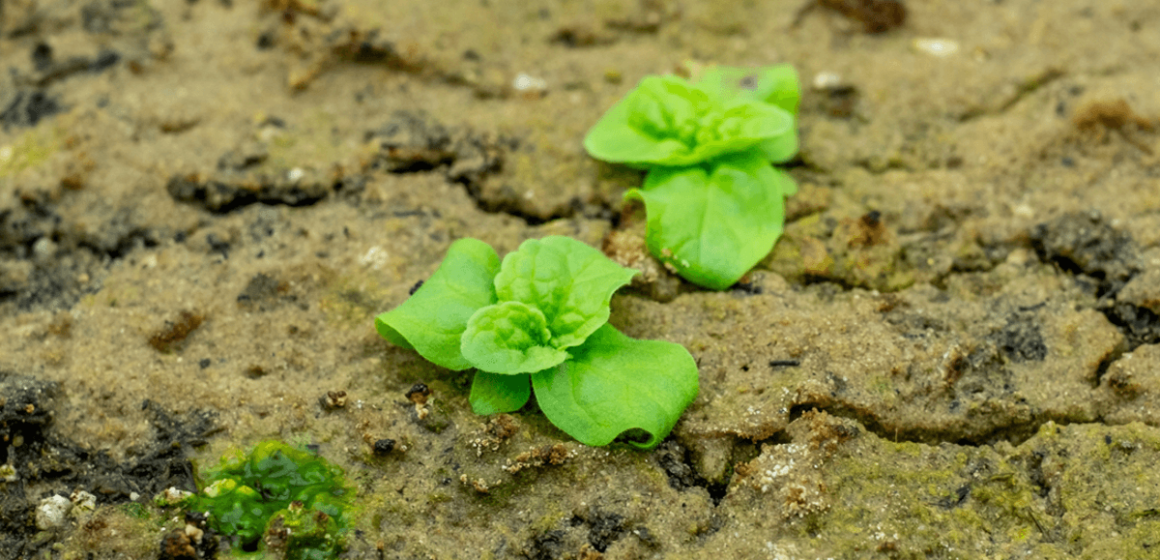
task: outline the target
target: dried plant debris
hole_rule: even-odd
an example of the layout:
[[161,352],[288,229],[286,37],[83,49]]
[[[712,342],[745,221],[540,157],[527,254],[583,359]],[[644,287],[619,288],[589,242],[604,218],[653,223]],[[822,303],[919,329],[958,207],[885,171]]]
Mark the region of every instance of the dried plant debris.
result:
[[515,457],[513,462],[502,468],[511,475],[524,470],[546,466],[557,466],[563,464],[573,455],[564,444],[559,443],[541,447],[521,453]]
[[149,344],[159,352],[168,353],[183,349],[188,336],[200,327],[205,320],[205,316],[199,313],[183,310],[179,314],[176,320],[171,321],[167,320],[164,326],[149,337]]
[[906,7],[902,0],[808,0],[802,7],[795,18],[793,26],[797,27],[808,13],[817,8],[827,9],[841,14],[851,20],[860,23],[865,33],[873,34],[882,33],[903,25],[907,17]]
[[1109,132],[1116,132],[1126,141],[1139,149],[1146,154],[1153,155],[1153,149],[1138,137],[1139,132],[1152,132],[1160,121],[1146,118],[1136,113],[1123,98],[1112,100],[1095,100],[1081,106],[1072,116],[1072,124],[1081,132],[1092,136],[1099,141],[1105,140]]

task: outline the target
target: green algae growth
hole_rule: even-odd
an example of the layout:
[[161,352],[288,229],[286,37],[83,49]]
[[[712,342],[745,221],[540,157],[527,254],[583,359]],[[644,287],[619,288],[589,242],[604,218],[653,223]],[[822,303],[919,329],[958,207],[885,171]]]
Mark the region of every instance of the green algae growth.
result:
[[333,558],[342,549],[344,536],[349,526],[354,490],[347,482],[342,469],[310,451],[295,448],[279,441],[266,441],[256,445],[249,453],[235,452],[222,458],[221,465],[206,472],[204,491],[190,499],[189,508],[207,513],[212,528],[225,536],[236,536],[240,550],[264,552],[283,558],[298,560]]

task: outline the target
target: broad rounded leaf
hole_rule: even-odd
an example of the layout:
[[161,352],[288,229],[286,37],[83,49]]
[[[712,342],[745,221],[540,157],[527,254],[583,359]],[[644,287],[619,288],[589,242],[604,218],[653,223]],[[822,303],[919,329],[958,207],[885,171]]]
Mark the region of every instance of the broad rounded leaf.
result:
[[529,375],[510,375],[494,374],[476,370],[468,398],[474,413],[480,415],[488,415],[518,410],[524,406],[529,399],[531,391]]
[[792,179],[769,165],[760,152],[749,152],[718,160],[711,167],[656,168],[649,172],[643,188],[627,191],[625,199],[640,199],[646,204],[647,222],[646,242],[653,255],[674,267],[681,276],[697,284],[713,289],[726,289],[769,253],[784,227],[784,195],[793,187]]
[[460,352],[461,338],[469,319],[477,310],[495,303],[494,278],[500,267],[500,261],[494,250],[484,242],[469,238],[459,240],[451,245],[442,264],[409,299],[397,307],[376,317],[375,326],[380,335],[398,346],[415,349],[426,359],[440,366],[453,370],[463,370],[472,367]]
[[787,133],[765,141],[760,144],[760,148],[765,158],[770,162],[776,164],[783,163],[791,159],[797,154],[799,147],[798,135],[794,129]]
[[604,161],[641,166],[663,164],[688,157],[692,150],[690,145],[697,130],[699,117],[710,110],[711,103],[705,93],[689,85],[685,80],[671,76],[648,76],[605,114],[589,132],[584,140],[584,146],[591,156]]
[[516,301],[538,309],[545,317],[553,346],[561,349],[579,345],[593,332],[609,319],[611,294],[630,281],[637,271],[619,266],[596,249],[568,237],[551,236],[542,239],[524,241],[518,250],[505,256],[500,270],[495,279],[497,301]]
[[695,361],[682,346],[670,342],[632,339],[606,324],[595,332],[585,344],[573,350],[573,358],[554,368],[531,375],[538,404],[552,423],[582,443],[591,446],[604,446],[626,431],[642,430],[650,436],[645,442],[629,442],[644,449],[655,447],[671,430],[684,410],[698,394],[698,376]]
[[461,352],[469,363],[482,371],[498,374],[511,374],[530,373],[557,365],[567,359],[569,353],[551,346],[551,335],[543,314],[537,309],[519,302],[508,301],[480,309],[469,318],[461,342]]

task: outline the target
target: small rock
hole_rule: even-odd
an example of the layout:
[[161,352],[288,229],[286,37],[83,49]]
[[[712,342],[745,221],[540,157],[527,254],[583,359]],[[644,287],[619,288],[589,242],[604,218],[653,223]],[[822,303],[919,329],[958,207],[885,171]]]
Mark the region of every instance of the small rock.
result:
[[70,500],[73,506],[72,511],[73,515],[94,511],[96,508],[96,496],[84,490],[75,490],[70,496]]
[[936,38],[917,38],[912,42],[912,47],[918,52],[938,58],[950,56],[958,52],[959,48],[959,44],[955,41],[950,39]]
[[845,84],[840,75],[834,72],[820,72],[814,76],[812,83],[813,90],[824,91],[844,86]]
[[1148,309],[1154,313],[1160,314],[1160,270],[1148,270],[1140,274],[1135,275],[1122,289],[1117,295],[1117,301],[1127,303]]
[[547,83],[544,79],[532,76],[526,73],[519,73],[512,82],[512,88],[516,91],[522,94],[527,95],[541,96],[545,94],[547,89]]
[[73,507],[73,503],[67,498],[57,495],[52,495],[42,500],[38,506],[35,513],[35,519],[37,528],[41,530],[49,530],[59,527],[63,524],[65,517]]
[[395,447],[396,443],[394,439],[384,438],[375,441],[373,445],[373,453],[377,456],[385,456],[391,453]]

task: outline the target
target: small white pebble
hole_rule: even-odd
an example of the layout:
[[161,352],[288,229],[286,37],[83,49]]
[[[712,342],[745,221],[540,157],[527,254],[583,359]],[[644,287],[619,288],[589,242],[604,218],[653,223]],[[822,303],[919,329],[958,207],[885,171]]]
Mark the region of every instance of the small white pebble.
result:
[[827,90],[836,88],[842,86],[842,79],[840,75],[834,72],[820,72],[814,76],[812,84],[814,90]]
[[957,42],[951,39],[935,38],[916,38],[912,44],[913,48],[917,51],[935,57],[946,57],[954,54],[959,50],[959,46]]
[[522,92],[543,91],[547,89],[547,84],[545,80],[520,72],[512,82],[513,89]]
[[305,173],[301,168],[296,167],[291,169],[287,172],[287,179],[291,182],[298,182],[303,177]]
[[53,241],[47,237],[41,237],[32,245],[32,251],[34,260],[42,261],[50,259],[55,255],[57,247]]
[[376,270],[378,270],[389,261],[389,253],[382,246],[373,246],[359,258],[360,265],[369,266]]

